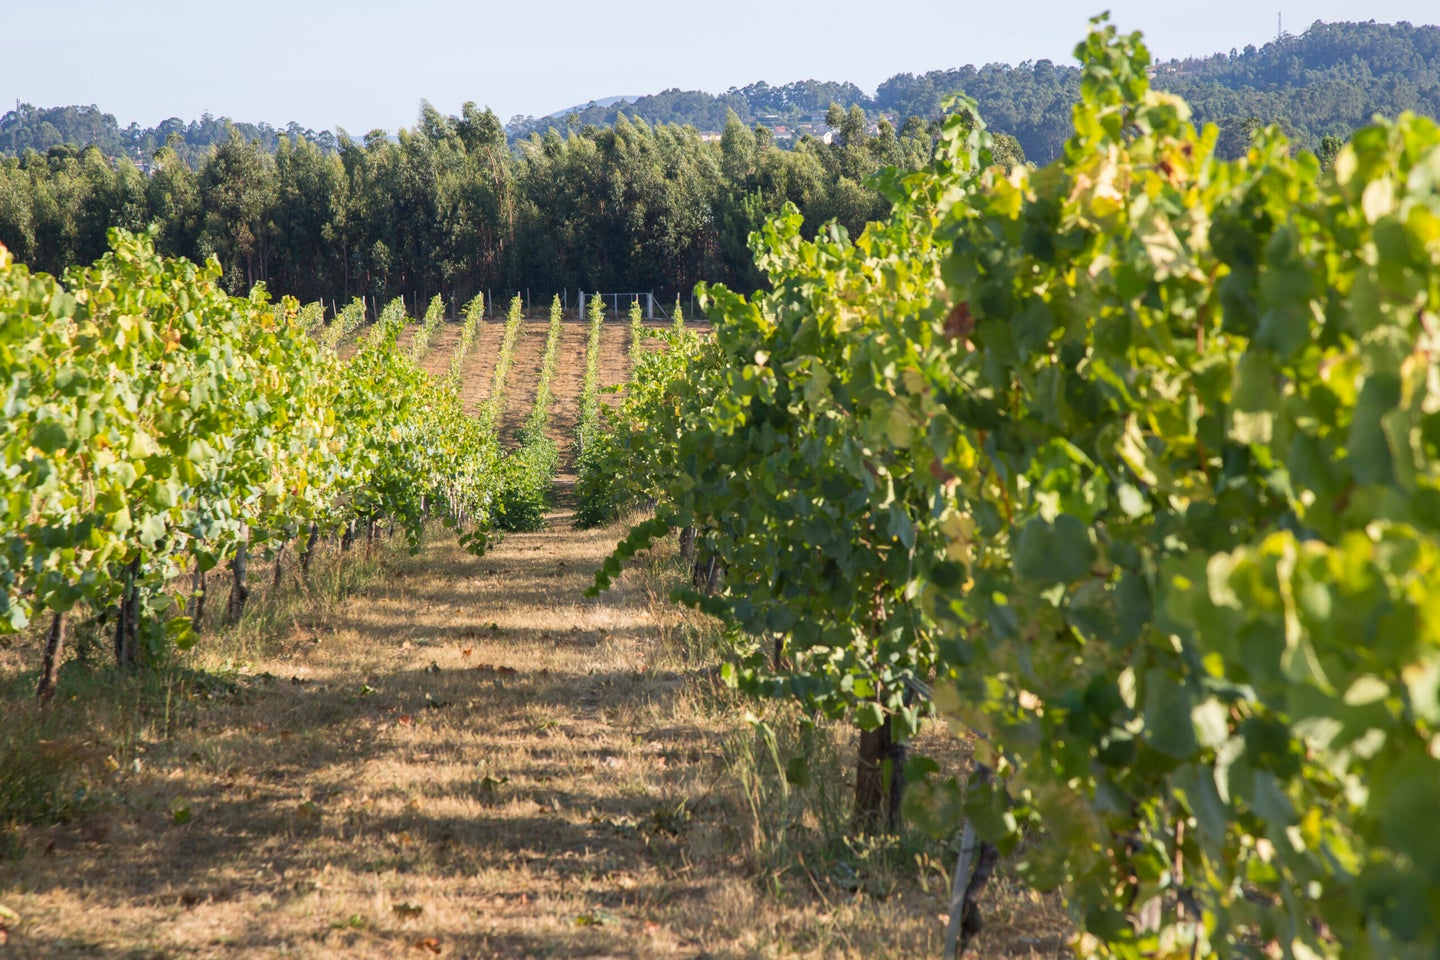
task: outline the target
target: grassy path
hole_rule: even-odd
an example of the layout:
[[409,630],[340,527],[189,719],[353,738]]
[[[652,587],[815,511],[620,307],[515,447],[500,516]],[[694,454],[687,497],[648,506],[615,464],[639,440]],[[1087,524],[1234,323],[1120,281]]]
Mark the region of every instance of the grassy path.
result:
[[194,729],[148,745],[138,768],[121,773],[130,803],[96,822],[38,833],[0,886],[0,896],[27,920],[9,944],[18,956],[331,956],[395,956],[432,936],[447,956],[604,954],[687,957],[699,953],[664,917],[723,880],[688,878],[678,842],[717,758],[716,731],[672,720],[683,692],[679,677],[656,672],[657,634],[640,576],[618,593],[590,602],[580,594],[610,541],[605,533],[575,534],[559,515],[545,532],[511,535],[488,556],[476,559],[441,540],[420,559],[395,557],[381,583],[243,674],[236,695],[199,711]]
[[480,322],[475,342],[462,364],[460,374],[460,392],[465,411],[472,415],[477,415],[488,398],[504,332],[504,321],[491,319]]
[[[937,860],[923,889],[900,875],[845,866],[846,874],[810,873],[817,814],[844,796],[838,777],[799,807],[760,754],[742,717],[751,704],[732,698],[690,660],[655,567],[630,569],[617,590],[595,601],[581,596],[617,531],[574,532],[562,513],[541,532],[511,535],[480,559],[439,538],[418,558],[388,553],[374,585],[320,617],[297,617],[294,631],[237,675],[234,689],[208,702],[178,701],[168,736],[142,734],[108,786],[120,799],[77,824],[19,830],[0,874],[0,899],[25,919],[10,935],[10,954],[29,958],[354,957],[849,957],[934,955],[942,932],[943,865]],[[217,648],[195,665],[216,667]]]
[[459,322],[443,322],[435,331],[431,339],[429,349],[419,362],[420,367],[436,378],[443,378],[447,371],[450,358],[460,341],[463,325],[463,320]]

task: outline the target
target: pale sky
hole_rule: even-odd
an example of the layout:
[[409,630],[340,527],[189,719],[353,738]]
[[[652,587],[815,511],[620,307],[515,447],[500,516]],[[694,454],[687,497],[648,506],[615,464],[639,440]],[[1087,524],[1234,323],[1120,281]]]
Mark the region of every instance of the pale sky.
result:
[[928,0],[881,4],[840,0],[804,4],[780,0],[740,0],[696,6],[653,0],[614,4],[568,0],[509,0],[503,3],[450,0],[249,0],[239,4],[168,0],[3,0],[0,11],[0,114],[20,100],[40,106],[93,103],[119,120],[151,126],[171,116],[194,120],[204,113],[281,126],[293,120],[313,129],[344,128],[353,135],[414,125],[422,98],[451,115],[470,99],[508,121],[513,114],[542,115],[604,96],[654,93],[672,87],[718,93],[762,79],[774,85],[805,79],[852,81],[871,93],[879,82],[896,73],[1045,58],[1068,64],[1090,16],[1107,7],[1121,30],[1142,30],[1156,59],[1225,52],[1274,39],[1279,12],[1287,32],[1300,33],[1317,19],[1440,22],[1437,0],[1313,0],[1267,4],[1244,0],[1203,0],[1181,4],[1148,0],[995,2]]

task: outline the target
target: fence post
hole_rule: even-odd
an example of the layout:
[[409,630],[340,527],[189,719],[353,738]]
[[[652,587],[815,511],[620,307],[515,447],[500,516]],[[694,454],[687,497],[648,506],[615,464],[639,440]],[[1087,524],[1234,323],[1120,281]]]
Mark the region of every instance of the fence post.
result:
[[654,320],[654,298],[653,291],[647,294],[646,320]]

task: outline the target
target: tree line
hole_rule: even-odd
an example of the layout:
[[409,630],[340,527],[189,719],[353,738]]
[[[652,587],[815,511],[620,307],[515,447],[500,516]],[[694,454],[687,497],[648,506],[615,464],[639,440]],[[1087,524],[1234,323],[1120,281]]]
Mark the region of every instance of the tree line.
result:
[[[0,161],[0,241],[34,268],[53,272],[100,256],[109,226],[158,229],[157,244],[166,255],[221,259],[227,288],[238,293],[263,280],[277,293],[335,301],[363,295],[373,304],[402,295],[417,312],[436,293],[463,303],[476,293],[533,289],[540,298],[561,289],[653,290],[666,299],[704,279],[750,290],[764,284],[748,249],[748,235],[788,201],[800,210],[808,232],[833,219],[853,235],[890,206],[869,175],[885,167],[914,170],[931,152],[946,98],[961,89],[976,101],[1006,162],[1055,160],[1068,134],[1079,70],[1045,61],[892,76],[870,98],[851,83],[752,84],[717,97],[680,90],[534,123],[519,117],[507,127],[491,112],[466,103],[459,116],[445,116],[426,103],[413,129],[351,136],[214,119],[123,130],[93,107],[40,110],[22,104],[0,119]],[[1220,125],[1219,156],[1237,158],[1260,126],[1274,122],[1298,145],[1330,157],[1348,134],[1376,113],[1440,115],[1440,27],[1316,23],[1299,36],[1281,36],[1264,47],[1154,65],[1155,84],[1186,96],[1197,122]],[[785,131],[784,118],[817,118],[823,102],[825,138]]]
[[[798,206],[812,230],[832,219],[854,234],[890,207],[869,178],[881,168],[915,169],[931,154],[935,126],[917,120],[898,130],[884,120],[874,124],[860,108],[830,110],[837,131],[829,144],[813,137],[782,151],[764,127],[749,128],[732,112],[719,139],[703,138],[694,128],[619,118],[613,125],[537,135],[512,143],[494,113],[467,102],[458,116],[446,116],[424,103],[416,125],[392,138],[379,130],[358,141],[342,134],[331,152],[306,136],[279,135],[274,151],[237,128],[193,170],[173,144],[157,148],[145,173],[126,157],[108,159],[101,149],[59,147],[0,160],[0,241],[32,268],[54,273],[102,255],[109,227],[156,230],[156,245],[165,255],[220,259],[226,288],[240,293],[263,281],[276,294],[345,301],[357,295],[380,303],[401,295],[417,309],[437,293],[457,304],[485,291],[652,290],[668,298],[704,279],[751,287],[761,282],[747,246],[748,235],[788,201]],[[1011,160],[1023,159],[1011,140]]]

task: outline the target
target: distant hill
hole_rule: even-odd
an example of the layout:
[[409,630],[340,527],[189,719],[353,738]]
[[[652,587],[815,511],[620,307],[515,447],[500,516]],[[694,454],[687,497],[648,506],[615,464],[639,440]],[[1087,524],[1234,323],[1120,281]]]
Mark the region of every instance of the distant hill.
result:
[[30,149],[43,154],[55,148],[96,146],[107,156],[128,158],[139,163],[145,162],[161,147],[169,143],[192,168],[196,168],[209,150],[228,142],[232,127],[248,140],[259,141],[269,152],[277,149],[280,136],[302,137],[331,152],[338,146],[336,136],[328,131],[314,131],[291,122],[282,130],[265,123],[251,124],[206,114],[200,119],[187,122],[173,117],[152,128],[142,128],[133,123],[122,129],[113,115],[102,112],[96,105],[41,108],[18,102],[15,108],[0,117],[0,154],[20,156]]
[[[1371,23],[1317,23],[1300,35],[1286,35],[1262,46],[1160,63],[1155,66],[1156,85],[1186,97],[1200,122],[1214,122],[1223,129],[1222,150],[1231,156],[1242,150],[1255,123],[1280,123],[1303,146],[1315,149],[1326,135],[1345,136],[1376,114],[1396,115],[1405,110],[1440,118],[1440,27]],[[747,123],[792,124],[803,117],[822,115],[831,101],[887,114],[898,123],[909,117],[938,118],[946,97],[963,91],[975,99],[991,128],[1017,137],[1028,159],[1044,163],[1057,155],[1070,131],[1069,105],[1077,95],[1079,68],[1043,60],[894,75],[880,84],[872,97],[850,83],[803,81],[775,87],[761,82],[716,95],[674,89],[613,106],[595,103],[573,113],[572,123],[610,125],[621,112],[651,122],[690,124],[701,130],[721,131],[729,109]],[[539,119],[521,117],[506,129],[514,137],[567,125],[565,113]]]
[[557,112],[541,118],[513,117],[506,130],[513,139],[550,129],[564,130],[568,124],[603,126],[613,124],[620,113],[654,123],[671,123],[694,126],[697,130],[717,132],[723,129],[730,109],[747,123],[770,121],[796,121],[803,117],[823,115],[832,102],[848,107],[854,103],[869,109],[873,101],[855,84],[807,80],[776,87],[760,82],[719,95],[673,88],[652,95],[628,98],[614,98],[616,102],[593,101],[585,106]]
[[1215,122],[1224,132],[1221,148],[1232,154],[1248,142],[1248,125],[1255,121],[1280,123],[1300,144],[1314,148],[1325,135],[1346,138],[1378,113],[1393,117],[1404,111],[1440,118],[1440,27],[1368,23],[1325,23],[1316,21],[1304,34],[1206,59],[1172,60],[1158,66],[1155,83],[1188,99],[1198,122]]
[[[640,98],[634,95],[618,95],[595,99],[583,104],[579,104],[555,111],[540,119],[545,120],[562,119],[572,113],[577,114],[587,109],[613,107],[632,102]],[[527,123],[539,123],[534,117],[517,115],[511,119],[511,125],[518,126]]]
[[[1160,63],[1155,68],[1156,85],[1186,97],[1200,122],[1214,122],[1222,128],[1221,153],[1232,156],[1243,150],[1255,124],[1280,123],[1300,145],[1316,150],[1325,136],[1344,137],[1376,113],[1395,115],[1405,110],[1440,118],[1440,27],[1374,23],[1317,23],[1299,35],[1286,35],[1262,46]],[[778,86],[760,82],[716,94],[672,88],[652,95],[607,97],[541,117],[513,117],[505,132],[513,140],[549,130],[609,126],[622,114],[652,123],[673,123],[713,132],[721,131],[731,110],[745,123],[769,126],[781,143],[803,126],[819,123],[831,103],[886,114],[899,126],[906,118],[938,119],[947,96],[962,91],[975,98],[992,129],[1016,136],[1028,159],[1043,163],[1057,155],[1070,131],[1069,105],[1077,95],[1079,71],[1074,67],[1043,60],[894,75],[880,84],[872,96],[849,82],[805,80]],[[226,142],[231,127],[273,151],[281,135],[302,136],[330,151],[338,145],[335,133],[310,131],[292,123],[283,129],[207,116],[187,123],[174,117],[154,128],[122,127],[95,106],[42,108],[21,104],[0,118],[0,153],[17,155],[30,148],[43,153],[62,144],[97,145],[105,154],[143,161],[168,140],[193,167],[213,146]]]

